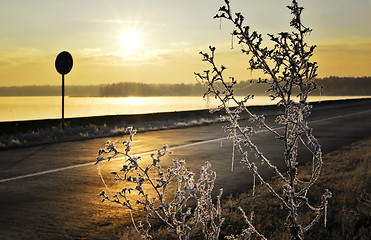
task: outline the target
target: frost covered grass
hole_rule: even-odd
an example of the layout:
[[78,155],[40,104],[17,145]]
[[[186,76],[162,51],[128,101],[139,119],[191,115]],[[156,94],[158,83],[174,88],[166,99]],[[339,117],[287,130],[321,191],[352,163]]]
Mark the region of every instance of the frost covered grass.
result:
[[[324,165],[321,175],[316,183],[311,189],[310,199],[320,199],[322,191],[326,188],[330,188],[334,196],[330,201],[328,211],[329,216],[326,228],[318,224],[314,226],[312,231],[308,231],[305,235],[305,239],[342,239],[346,240],[351,239],[369,239],[371,226],[370,221],[371,215],[370,211],[371,203],[371,196],[369,192],[371,185],[369,178],[371,174],[370,164],[371,160],[371,138],[366,139],[328,154],[324,156]],[[237,206],[242,206],[247,209],[253,209],[256,215],[255,225],[265,233],[267,238],[272,239],[288,239],[289,235],[284,230],[282,223],[282,214],[279,210],[279,202],[271,198],[271,194],[261,186],[257,186],[256,196],[252,197],[250,193],[244,193],[229,197],[222,202],[225,218],[229,220],[229,231],[233,232],[237,229],[241,218],[236,213]],[[310,162],[301,167],[301,171],[300,175],[304,178],[310,176],[312,165]],[[279,182],[275,179],[271,179],[270,184],[274,187],[279,187]],[[309,221],[311,215],[304,215],[300,221]]]
[[[328,154],[324,156],[324,165],[321,176],[313,187],[309,197],[312,199],[320,199],[322,191],[326,188],[330,188],[333,193],[333,197],[330,201],[328,211],[329,216],[326,229],[319,224],[314,226],[312,231],[307,232],[305,239],[365,239],[369,239],[371,226],[370,221],[371,215],[370,211],[371,203],[371,196],[369,192],[371,185],[369,178],[371,174],[370,164],[371,160],[371,138],[366,139]],[[256,215],[255,226],[265,232],[267,238],[274,239],[288,239],[289,235],[285,233],[279,208],[279,202],[271,198],[271,194],[261,186],[257,186],[256,196],[252,197],[250,193],[246,193],[238,194],[222,201],[224,216],[228,219],[230,231],[235,231],[238,227],[241,218],[236,213],[237,206],[242,206],[247,209],[253,209]],[[301,167],[301,177],[309,177],[313,165],[309,162]],[[271,186],[278,187],[279,183],[276,179],[270,179]],[[309,221],[311,215],[306,215],[300,220],[305,221]]]
[[[326,187],[330,187],[334,194],[328,209],[329,218],[327,223],[327,227],[323,228],[320,224],[315,226],[305,235],[305,239],[353,240],[364,240],[369,239],[371,226],[370,221],[371,215],[370,211],[371,205],[371,197],[369,191],[371,188],[370,178],[371,174],[370,161],[371,163],[371,137],[352,144],[336,151],[324,155],[324,167],[321,175],[319,179],[312,189],[311,194],[311,198],[318,199]],[[252,196],[251,191],[228,196],[221,200],[223,216],[225,220],[221,230],[222,234],[220,239],[223,239],[224,235],[237,233],[239,229],[246,227],[243,223],[240,212],[237,208],[240,206],[245,209],[253,209],[255,216],[254,225],[263,231],[268,239],[288,239],[289,235],[285,230],[282,224],[282,220],[284,216],[280,210],[279,202],[271,197],[271,193],[264,187],[259,184],[256,188],[255,196]],[[176,237],[169,234],[164,225],[157,223],[151,232],[153,239],[177,239]],[[123,228],[120,235],[120,240],[127,240],[141,237],[133,227],[128,226]],[[301,167],[301,175],[304,177],[309,175],[313,166],[309,162]],[[268,181],[273,187],[279,187],[280,182],[273,178]],[[202,237],[196,238],[197,232],[194,239],[202,239]]]
[[101,137],[105,137],[123,135],[127,127],[134,125],[136,129],[140,132],[152,131],[170,129],[182,128],[202,125],[220,122],[220,119],[216,116],[211,116],[207,118],[197,116],[193,116],[189,113],[189,117],[185,118],[164,120],[141,121],[134,124],[123,122],[112,125],[103,124],[103,125],[90,124],[83,126],[71,126],[67,123],[63,130],[58,126],[40,128],[24,132],[10,134],[0,133],[0,149],[20,147],[25,147],[67,141],[90,139]]

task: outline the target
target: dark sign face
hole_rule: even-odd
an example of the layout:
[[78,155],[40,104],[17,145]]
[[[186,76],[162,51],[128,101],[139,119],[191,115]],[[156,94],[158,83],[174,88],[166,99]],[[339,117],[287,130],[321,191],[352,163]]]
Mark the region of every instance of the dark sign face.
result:
[[71,71],[73,64],[73,60],[71,54],[66,51],[62,51],[57,57],[55,62],[55,66],[58,72],[63,75],[67,74]]

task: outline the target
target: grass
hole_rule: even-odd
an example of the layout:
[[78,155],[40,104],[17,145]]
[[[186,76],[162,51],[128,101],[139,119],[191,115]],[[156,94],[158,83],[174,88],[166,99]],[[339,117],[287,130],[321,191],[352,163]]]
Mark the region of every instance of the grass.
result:
[[[306,239],[337,239],[356,240],[368,239],[371,235],[370,231],[371,205],[371,195],[369,192],[371,185],[369,177],[371,174],[370,166],[371,158],[371,138],[367,138],[338,150],[324,156],[324,163],[321,175],[317,182],[311,189],[309,196],[309,200],[314,200],[314,204],[319,202],[323,191],[327,188],[334,194],[330,200],[328,210],[327,225],[325,229],[323,218],[311,229],[304,235]],[[272,194],[267,191],[264,186],[258,185],[256,189],[256,193],[253,197],[250,191],[229,196],[224,199],[222,203],[225,221],[220,239],[223,239],[225,235],[235,234],[239,234],[241,229],[247,228],[237,207],[241,206],[248,215],[253,211],[255,216],[254,221],[255,227],[269,239],[289,239],[289,234],[284,226],[286,216],[278,201],[272,197]],[[156,239],[176,239],[175,236],[169,236],[166,229],[159,224],[154,224],[152,235]],[[121,232],[119,236],[121,240],[139,238],[137,234],[133,229],[128,227]],[[310,162],[298,168],[303,178],[310,173],[312,166]],[[274,179],[270,179],[270,184],[276,189],[281,189],[280,183]],[[303,214],[302,221],[308,223],[311,216]],[[195,232],[194,239],[200,239],[200,234]]]

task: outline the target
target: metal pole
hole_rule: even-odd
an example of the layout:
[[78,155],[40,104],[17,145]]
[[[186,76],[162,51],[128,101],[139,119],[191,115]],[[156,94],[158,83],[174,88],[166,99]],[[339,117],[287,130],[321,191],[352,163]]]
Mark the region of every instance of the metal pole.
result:
[[64,97],[65,93],[64,80],[64,74],[62,74],[62,119],[61,121],[62,129],[64,129]]

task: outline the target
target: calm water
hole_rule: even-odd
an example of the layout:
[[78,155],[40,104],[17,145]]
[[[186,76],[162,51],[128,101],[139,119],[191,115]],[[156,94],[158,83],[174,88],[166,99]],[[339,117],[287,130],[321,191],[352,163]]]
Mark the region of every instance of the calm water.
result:
[[[65,97],[65,117],[97,116],[102,115],[131,114],[183,111],[213,108],[217,106],[217,100],[210,98],[208,103],[201,97],[121,97],[113,98]],[[61,97],[0,97],[0,121],[7,121],[28,120],[61,118]],[[268,97],[256,97],[248,103],[251,105],[265,105],[274,104],[275,102],[270,101]],[[339,97],[312,97],[311,101],[340,99],[349,98],[360,98],[356,96],[347,97],[343,96]]]

